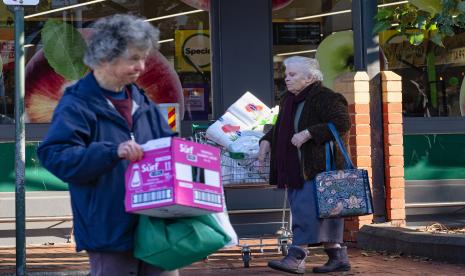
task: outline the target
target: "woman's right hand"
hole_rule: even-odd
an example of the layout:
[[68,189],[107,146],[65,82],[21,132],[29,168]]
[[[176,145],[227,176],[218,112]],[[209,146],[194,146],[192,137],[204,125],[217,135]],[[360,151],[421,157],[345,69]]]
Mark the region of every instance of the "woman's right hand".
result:
[[134,141],[133,140],[129,140],[127,141],[122,143],[118,145],[117,153],[120,158],[129,160],[133,162],[138,161],[142,159],[144,153],[142,147]]
[[265,161],[270,151],[270,142],[265,140],[264,140],[260,142],[259,152],[258,155],[259,167],[259,171],[263,173],[265,171],[261,171],[265,168],[266,164]]

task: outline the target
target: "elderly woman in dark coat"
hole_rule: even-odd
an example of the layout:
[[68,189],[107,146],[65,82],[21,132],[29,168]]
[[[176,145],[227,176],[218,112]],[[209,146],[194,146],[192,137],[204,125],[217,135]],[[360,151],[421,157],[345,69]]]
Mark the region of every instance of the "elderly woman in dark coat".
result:
[[[321,82],[323,77],[316,59],[296,56],[285,59],[286,75],[285,81],[288,91],[283,97],[280,104],[280,112],[275,126],[260,141],[259,161],[263,161],[271,150],[270,184],[287,189],[292,215],[293,246],[289,248],[288,255],[280,261],[270,261],[268,264],[271,268],[288,272],[301,274],[305,273],[305,260],[308,254],[307,245],[323,243],[329,259],[324,266],[314,268],[312,272],[319,273],[350,270],[346,247],[341,246],[343,239],[343,219],[319,219],[317,214],[315,197],[313,191],[313,179],[319,173],[325,170],[325,155],[324,144],[333,138],[327,125],[330,121],[334,124],[343,139],[347,142],[347,135],[350,125],[347,102],[343,96],[323,86]],[[336,156],[336,161],[338,168],[342,168],[344,159],[340,156]]]

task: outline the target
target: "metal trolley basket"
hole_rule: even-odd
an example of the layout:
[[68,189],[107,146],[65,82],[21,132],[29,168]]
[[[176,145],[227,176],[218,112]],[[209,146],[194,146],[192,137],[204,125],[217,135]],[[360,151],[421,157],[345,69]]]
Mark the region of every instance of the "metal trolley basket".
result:
[[[269,160],[266,160],[264,165],[260,165],[257,157],[253,156],[248,156],[242,153],[232,153],[222,148],[221,155],[222,181],[225,188],[235,188],[254,185],[267,184],[269,180]],[[277,244],[263,244],[264,237],[239,237],[239,245],[243,262],[245,267],[249,267],[252,256],[252,249],[258,247],[259,252],[264,253],[265,246],[276,246],[278,251],[285,256],[288,252],[288,247],[292,238],[292,234],[289,225],[292,225],[292,218],[289,211],[288,220],[286,222],[287,202],[287,192],[284,193],[284,202],[282,212],[281,226],[277,233]],[[194,132],[194,141],[219,147],[221,146],[206,138],[205,131]],[[249,245],[246,241],[256,240],[260,240],[259,244]],[[230,214],[236,213],[248,213],[248,211],[241,210],[239,211],[229,211]],[[267,211],[265,209],[260,211]]]
[[267,183],[269,180],[269,160],[265,160],[265,164],[261,165],[256,156],[249,156],[243,153],[235,153],[227,151],[219,145],[207,138],[205,132],[196,132],[194,135],[194,141],[205,144],[213,145],[222,149],[221,154],[222,179],[223,185],[250,184]]
[[269,161],[264,164],[266,165],[261,165],[256,157],[249,157],[244,154],[240,153],[234,153],[223,151],[221,156],[222,174],[222,180],[224,185],[241,184],[261,183],[265,183],[269,181]]

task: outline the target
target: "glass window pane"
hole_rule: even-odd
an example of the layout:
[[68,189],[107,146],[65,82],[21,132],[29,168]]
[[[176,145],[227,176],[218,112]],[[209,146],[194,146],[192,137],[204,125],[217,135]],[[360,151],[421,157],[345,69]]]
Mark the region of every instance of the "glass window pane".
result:
[[[455,35],[444,40],[445,47],[437,46],[427,40],[418,46],[411,45],[406,38],[398,37],[389,41],[385,38],[395,33],[396,22],[393,22],[392,28],[379,34],[381,52],[386,63],[386,70],[394,71],[402,77],[403,101],[403,110],[404,116],[421,117],[442,116],[465,116],[465,96],[460,93],[465,73],[465,29],[455,28]],[[348,0],[333,1],[327,0],[312,1],[294,0],[291,4],[280,10],[273,12],[273,30],[274,72],[276,100],[286,90],[282,62],[287,56],[296,55],[315,57],[316,50],[320,42],[332,33],[352,29],[351,9],[352,1]],[[408,8],[406,1],[386,0],[377,0],[379,8],[393,9],[399,7]],[[319,31],[320,41],[316,38]]]
[[318,46],[323,39],[335,32],[347,30],[350,30],[352,25],[351,12],[351,1],[347,0],[337,1],[330,1],[320,0],[316,1],[294,0],[292,3],[280,10],[273,11],[273,51],[275,90],[276,101],[286,91],[286,87],[284,81],[284,69],[282,63],[284,59],[293,55],[297,55],[315,58],[315,54]]
[[6,6],[2,3],[0,6],[0,123],[4,124],[9,123],[13,123],[13,104],[14,106],[11,90],[11,88],[14,82],[14,73],[13,75],[14,67],[14,51],[13,53],[14,45],[13,15],[8,11]]
[[[188,5],[179,0],[163,0],[157,1],[135,0],[92,1],[86,0],[41,0],[39,6],[26,8],[25,14],[26,89],[25,95],[26,115],[26,123],[49,123],[54,109],[65,89],[89,70],[85,70],[77,76],[66,72],[79,68],[76,64],[81,62],[69,62],[67,66],[63,65],[69,58],[83,52],[83,48],[76,44],[71,47],[64,47],[63,42],[79,32],[84,39],[91,34],[91,26],[98,18],[118,13],[128,13],[138,16],[144,17],[160,30],[159,54],[147,59],[146,70],[136,83],[145,90],[147,95],[157,103],[169,103],[180,104],[180,109],[185,111],[185,119],[208,119],[211,112],[209,16],[207,12]],[[5,96],[0,95],[0,114],[13,118],[14,95],[13,30],[12,14],[0,5],[0,23],[2,59],[4,64],[3,77]],[[61,32],[53,34],[54,38],[53,43],[44,42],[42,37],[48,30],[43,27],[52,20],[68,23],[68,27]],[[49,47],[50,51],[44,56],[44,47]]]
[[[444,40],[445,47],[437,46],[430,42],[425,42],[418,46],[414,46],[404,39],[400,38],[391,40],[390,42],[381,44],[382,49],[387,61],[388,69],[402,76],[403,110],[404,116],[413,117],[449,117],[464,116],[462,104],[460,100],[460,88],[463,81],[465,69],[465,49],[463,42],[465,39],[465,34],[462,30],[454,36]],[[427,67],[429,61],[432,67]],[[424,43],[428,43],[428,47],[425,47]],[[431,60],[426,59],[429,55]]]

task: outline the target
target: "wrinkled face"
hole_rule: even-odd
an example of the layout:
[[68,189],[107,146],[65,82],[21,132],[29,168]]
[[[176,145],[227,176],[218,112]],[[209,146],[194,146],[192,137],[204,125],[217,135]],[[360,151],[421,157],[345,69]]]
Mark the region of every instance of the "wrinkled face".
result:
[[286,76],[285,80],[286,84],[288,90],[295,95],[299,94],[301,91],[313,82],[313,78],[309,76],[302,70],[301,66],[294,64],[289,64],[286,68],[285,72]]
[[141,50],[133,47],[129,47],[125,54],[118,58],[114,60],[103,65],[105,67],[106,75],[111,78],[117,83],[123,86],[124,85],[135,82],[138,78],[145,70],[145,61],[149,54],[149,50]]

